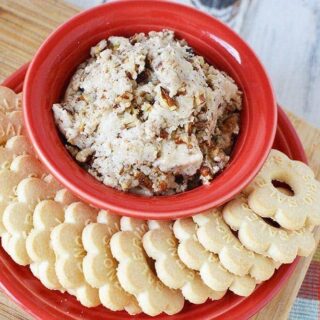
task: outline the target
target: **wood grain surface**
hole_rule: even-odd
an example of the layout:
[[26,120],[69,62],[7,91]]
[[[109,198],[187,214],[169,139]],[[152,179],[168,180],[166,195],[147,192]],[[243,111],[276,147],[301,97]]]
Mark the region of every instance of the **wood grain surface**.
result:
[[[31,59],[36,50],[49,33],[58,25],[80,10],[59,0],[0,0],[0,82],[13,72],[23,64]],[[291,306],[298,292],[312,258],[301,259],[301,260],[293,276],[277,296],[262,310],[257,315],[252,318],[256,320],[287,319]],[[291,113],[290,117],[305,147],[311,167],[315,170],[318,179],[320,179],[320,130],[313,127]],[[0,292],[0,319],[8,319],[12,320],[21,319],[31,319],[33,318],[24,311]],[[248,6],[252,5],[251,1],[245,0],[247,3],[242,4],[241,10],[247,10]],[[316,236],[319,241],[320,233],[318,228]],[[272,0],[269,2],[274,2],[277,0]]]

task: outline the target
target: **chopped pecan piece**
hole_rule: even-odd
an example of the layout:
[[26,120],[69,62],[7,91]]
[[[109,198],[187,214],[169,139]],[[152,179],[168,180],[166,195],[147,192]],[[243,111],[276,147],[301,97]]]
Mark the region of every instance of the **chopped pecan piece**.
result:
[[120,98],[121,98],[125,100],[132,100],[133,98],[133,96],[131,92],[126,91],[126,92],[121,95]]
[[136,177],[138,180],[140,185],[144,186],[145,187],[150,190],[152,190],[152,182],[146,175],[141,172],[139,172],[136,176]]
[[206,102],[206,99],[204,94],[202,92],[201,94],[195,97],[195,101],[197,106],[204,106]]
[[160,138],[165,139],[167,139],[169,135],[167,131],[165,129],[161,129],[160,132]]
[[186,95],[187,91],[186,92],[186,87],[185,86],[181,87],[178,91],[177,96],[182,96]]
[[136,81],[139,84],[147,83],[149,79],[149,75],[150,75],[149,71],[147,69],[138,74]]
[[199,121],[195,123],[194,126],[199,129],[203,129],[203,128],[207,127],[208,123],[205,121]]
[[125,72],[125,73],[127,77],[131,80],[133,80],[131,73],[128,71]]
[[87,148],[85,149],[84,149],[78,152],[76,156],[76,160],[83,163],[88,161],[93,153],[93,150],[89,149],[91,148]]
[[205,166],[202,166],[200,169],[200,174],[205,177],[211,175],[211,171],[209,167]]
[[226,134],[229,133],[234,133],[238,130],[239,118],[239,114],[232,114],[226,118],[223,122],[221,127],[222,133]]
[[162,180],[162,181],[159,182],[159,190],[160,192],[164,192],[167,188],[167,183],[166,182]]
[[185,126],[185,130],[189,136],[192,134],[193,129],[193,125],[190,123],[189,123]]
[[160,87],[162,99],[166,101],[166,103],[168,106],[170,110],[174,110],[178,108],[177,107],[174,99],[170,97],[169,92],[168,94],[167,90],[162,87]]
[[176,137],[174,140],[176,144],[185,144],[186,142],[182,139],[180,137]]

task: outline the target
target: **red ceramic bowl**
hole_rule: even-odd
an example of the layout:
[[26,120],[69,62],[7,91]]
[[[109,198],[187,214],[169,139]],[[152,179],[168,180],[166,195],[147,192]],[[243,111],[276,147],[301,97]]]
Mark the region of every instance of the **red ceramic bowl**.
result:
[[[5,292],[26,311],[33,315],[35,319],[44,320],[54,320],[58,319],[71,320],[128,320],[132,319],[147,320],[149,319],[162,320],[168,319],[173,320],[183,320],[187,319],[200,320],[211,320],[215,319],[226,320],[240,320],[248,319],[256,313],[276,295],[294,271],[299,259],[298,257],[291,265],[283,265],[275,273],[271,279],[258,286],[252,295],[247,298],[240,297],[228,292],[224,298],[218,301],[212,302],[207,302],[201,305],[195,305],[187,304],[179,314],[169,317],[163,314],[153,318],[145,315],[141,315],[134,317],[130,316],[125,312],[113,312],[105,308],[100,307],[91,309],[85,308],[78,303],[73,296],[55,291],[51,291],[47,289],[35,278],[27,267],[22,267],[16,264],[4,251],[0,245],[0,288]],[[302,146],[296,133],[289,120],[281,109],[279,109],[279,115],[278,126],[273,147],[280,150],[293,159],[306,162],[306,157]],[[17,92],[21,91],[24,77],[27,67],[25,66],[18,71],[6,80],[4,84]]]
[[[120,1],[106,4],[81,13],[64,24],[51,34],[38,51],[29,68],[24,87],[24,111],[26,126],[33,144],[41,159],[51,172],[59,181],[83,200],[99,208],[110,209],[124,215],[153,219],[171,219],[190,215],[224,203],[245,187],[256,174],[265,160],[274,140],[277,115],[276,104],[269,80],[263,68],[252,50],[229,28],[213,18],[190,7],[163,1]],[[230,164],[209,186],[202,186],[190,191],[171,196],[144,197],[115,190],[100,183],[80,167],[71,157],[60,140],[51,109],[53,103],[59,101],[63,94],[67,84],[76,67],[88,57],[90,48],[102,39],[114,35],[129,36],[138,32],[145,32],[167,28],[174,30],[178,36],[186,39],[195,50],[220,69],[224,70],[234,78],[244,93],[240,135],[236,144]]]

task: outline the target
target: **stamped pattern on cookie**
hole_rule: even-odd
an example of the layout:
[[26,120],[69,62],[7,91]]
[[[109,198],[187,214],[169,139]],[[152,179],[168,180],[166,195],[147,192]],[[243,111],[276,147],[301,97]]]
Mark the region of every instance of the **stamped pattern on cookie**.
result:
[[2,235],[2,239],[3,247],[15,262],[21,265],[25,265],[30,264],[31,261],[26,249],[26,240],[28,235],[33,227],[33,215],[35,206],[42,200],[53,198],[60,187],[50,174],[42,179],[34,177],[25,178],[19,183],[16,189],[16,198],[8,204],[3,214],[3,223],[5,231]]
[[226,291],[215,291],[209,288],[203,281],[197,272],[187,267],[179,257],[177,251],[178,245],[178,241],[175,237],[172,230],[172,222],[160,221],[151,220],[153,221],[148,221],[149,230],[143,237],[143,246],[148,256],[155,260],[155,268],[159,279],[168,287],[174,289],[180,289],[185,298],[192,303],[198,304],[203,303],[209,298],[213,300],[217,300],[223,297]]
[[183,307],[184,303],[184,299],[180,291],[167,288],[158,278],[153,270],[153,261],[148,259],[144,250],[141,237],[147,230],[147,226],[145,222],[140,220],[129,218],[121,218],[121,230],[113,235],[110,242],[110,247],[113,255],[119,263],[117,274],[120,283],[124,290],[135,296],[143,312],[151,316],[155,316],[163,312],[170,315],[178,313]]
[[178,251],[179,258],[191,269],[199,271],[201,277],[205,284],[214,290],[223,291],[228,289],[238,295],[247,296],[251,294],[255,288],[256,284],[255,280],[249,276],[244,276],[242,277],[234,275],[225,269],[220,262],[218,256],[206,250],[199,242],[196,235],[197,226],[195,222],[193,222],[192,218],[177,219],[173,226],[174,235],[179,240]]
[[42,283],[47,289],[64,291],[59,282],[55,270],[55,255],[51,246],[50,239],[51,230],[56,226],[64,222],[64,208],[70,204],[77,201],[77,198],[73,196],[70,192],[65,189],[61,189],[56,194],[54,200],[44,200],[38,203],[33,214],[33,228],[29,234],[26,241],[26,249],[31,261],[30,267],[33,273]]
[[87,253],[83,260],[83,271],[86,281],[93,287],[99,289],[99,296],[102,304],[109,309],[115,311],[125,310],[132,315],[142,312],[135,297],[122,289],[117,277],[117,269],[118,263],[112,256],[110,248],[110,239],[112,235],[120,230],[120,216],[101,210],[97,217],[97,223],[89,223],[84,229],[82,235],[82,240],[84,248]]
[[277,228],[270,225],[266,222],[252,210],[251,210],[245,197],[240,197],[228,203],[223,210],[223,217],[227,224],[234,230],[238,231],[239,238],[243,245],[254,252],[271,257],[272,259],[281,263],[290,263],[295,259],[297,255],[306,256],[311,253],[315,246],[315,241],[313,236],[309,229],[301,229],[297,231],[290,231],[283,228]]
[[60,224],[53,228],[51,235],[51,244],[55,254],[56,258],[55,268],[58,279],[63,288],[71,294],[75,295],[82,305],[89,307],[94,307],[100,304],[99,293],[97,289],[89,285],[85,279],[83,272],[83,259],[86,255],[82,241],[82,233],[85,226],[92,222],[96,222],[97,215],[98,211],[95,209],[81,202],[76,202],[69,205],[65,210],[64,223]]
[[22,93],[18,94],[15,93],[12,89],[2,86],[0,86],[0,111],[4,113],[12,111],[20,110],[22,107]]
[[[253,181],[243,192],[248,195],[248,202],[250,207],[254,212],[263,217],[270,217],[283,227],[289,230],[297,230],[306,226],[314,226],[320,224],[320,184],[315,178],[312,169],[302,162],[290,160],[286,155],[279,151],[273,149],[270,153],[268,158],[260,172]],[[285,183],[291,187],[294,195],[287,195],[277,189],[273,183],[275,181]]]
[[3,144],[7,142],[10,138],[24,134],[23,118],[22,111],[14,111],[5,113],[0,111],[0,144]]
[[23,118],[21,108],[22,105],[21,100],[21,94],[17,95],[10,89],[2,86],[0,86],[0,145],[5,143],[12,137],[20,135],[24,132],[23,127]]
[[240,276],[249,275],[259,282],[269,279],[273,274],[277,265],[273,260],[264,256],[255,253],[245,248],[237,237],[223,220],[221,209],[214,209],[205,213],[199,214],[193,217],[193,219],[198,225],[197,236],[201,244],[208,250],[219,255],[219,258],[223,266],[229,271]]

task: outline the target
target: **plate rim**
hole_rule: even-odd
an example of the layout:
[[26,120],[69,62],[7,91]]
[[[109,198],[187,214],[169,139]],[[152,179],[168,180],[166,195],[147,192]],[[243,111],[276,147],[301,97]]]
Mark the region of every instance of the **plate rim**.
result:
[[[212,318],[208,315],[202,314],[202,320],[223,319],[247,319],[251,317],[262,309],[280,290],[288,280],[294,271],[300,259],[298,256],[293,263],[281,267],[276,271],[275,275],[281,271],[282,275],[277,283],[269,290],[265,290],[266,294],[263,298],[252,300],[253,295],[243,299],[236,305],[223,311]],[[43,309],[25,293],[26,287],[18,287],[14,284],[1,273],[0,276],[0,289],[21,308],[37,319],[56,320],[58,316],[64,315],[64,319],[76,319],[65,314],[63,310],[52,309],[49,315],[47,309]],[[278,106],[278,124],[282,122],[281,127],[277,127],[278,134],[282,135],[289,148],[294,149],[301,161],[307,162],[307,158],[299,137],[290,120],[280,106]],[[6,86],[14,90],[21,91],[23,82],[29,63],[27,63],[20,68],[3,81],[1,85]],[[121,319],[121,314],[115,313],[117,319]],[[152,319],[152,317],[142,317],[146,319]],[[268,282],[261,284],[262,287]],[[294,148],[289,146],[295,144]],[[174,319],[171,315],[167,317]],[[130,318],[134,319],[137,318],[133,316]],[[53,314],[57,312],[60,314]],[[285,132],[283,127],[285,127]]]

